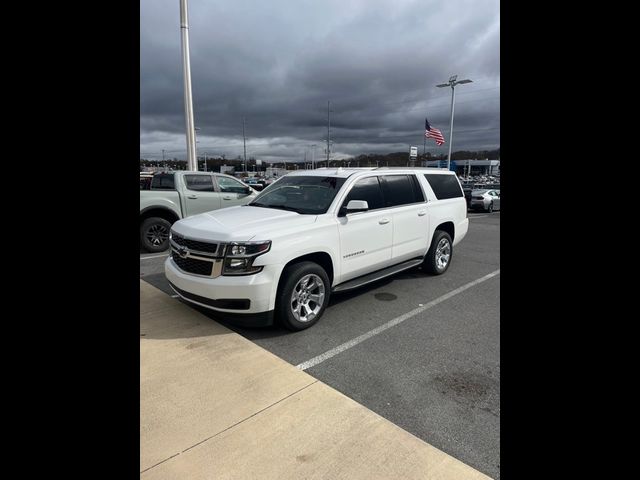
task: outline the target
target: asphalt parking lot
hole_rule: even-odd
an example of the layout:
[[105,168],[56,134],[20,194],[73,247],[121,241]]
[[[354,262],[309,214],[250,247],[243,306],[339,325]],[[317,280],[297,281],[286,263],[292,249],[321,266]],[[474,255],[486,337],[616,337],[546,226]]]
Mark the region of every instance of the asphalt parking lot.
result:
[[[226,326],[355,400],[423,440],[494,478],[500,478],[500,307],[500,212],[488,214],[469,212],[470,225],[467,237],[456,247],[452,264],[445,276],[430,276],[415,268],[353,292],[332,296],[330,305],[320,322],[310,329],[295,333],[276,327],[257,329],[240,328],[223,322]],[[162,270],[167,254],[141,254],[140,268],[141,278],[173,296]],[[207,309],[198,309],[212,318]]]

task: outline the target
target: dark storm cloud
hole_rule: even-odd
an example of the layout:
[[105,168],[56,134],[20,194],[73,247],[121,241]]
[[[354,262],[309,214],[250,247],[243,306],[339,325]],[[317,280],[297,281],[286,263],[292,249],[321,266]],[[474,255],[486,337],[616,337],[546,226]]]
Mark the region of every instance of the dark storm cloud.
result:
[[[248,154],[266,160],[301,158],[311,144],[316,144],[316,159],[322,156],[326,143],[327,100],[331,100],[331,137],[336,158],[363,153],[402,151],[415,144],[422,148],[424,116],[449,138],[450,89],[434,88],[454,74],[473,79],[474,83],[456,88],[454,150],[499,148],[499,4],[496,0],[408,1],[242,1],[191,0],[189,5],[192,78],[195,119],[198,128],[198,153],[234,157],[242,153],[242,116],[246,116]],[[178,0],[141,0],[141,156],[159,158],[163,149],[181,159],[186,151]],[[446,153],[446,146],[438,147],[428,140],[429,152]]]

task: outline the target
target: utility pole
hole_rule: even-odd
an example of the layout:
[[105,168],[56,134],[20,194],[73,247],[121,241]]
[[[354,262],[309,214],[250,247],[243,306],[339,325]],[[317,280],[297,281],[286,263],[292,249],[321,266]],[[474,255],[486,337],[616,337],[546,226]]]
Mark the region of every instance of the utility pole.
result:
[[330,109],[330,101],[328,101],[328,107],[327,112],[328,116],[327,133],[327,166],[329,166],[330,156],[330,114],[331,110]]
[[316,144],[312,144],[314,145],[311,145],[312,149],[312,169],[315,169],[315,152]]
[[243,117],[243,134],[244,152],[244,168],[245,172],[247,171],[246,158],[246,146],[245,127],[245,117]]
[[197,164],[195,139],[194,120],[191,83],[190,61],[189,50],[188,13],[187,0],[180,0],[180,22],[182,46],[183,68],[184,94],[186,130],[187,158],[188,171],[197,171]]
[[195,160],[196,171],[199,171],[199,166],[197,152],[197,143],[199,143],[199,141],[197,139],[197,133],[200,129],[199,127],[195,127],[194,130],[195,148],[194,146]]

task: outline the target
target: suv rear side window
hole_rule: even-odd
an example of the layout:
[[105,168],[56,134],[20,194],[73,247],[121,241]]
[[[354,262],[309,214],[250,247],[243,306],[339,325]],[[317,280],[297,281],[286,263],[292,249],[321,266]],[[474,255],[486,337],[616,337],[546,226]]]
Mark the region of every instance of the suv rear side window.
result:
[[155,189],[174,190],[175,188],[174,173],[158,173],[153,176],[151,185],[151,189]]
[[214,192],[213,182],[211,175],[185,175],[185,180],[187,189],[194,191]]
[[465,196],[464,195],[459,182],[455,175],[441,174],[424,174],[425,177],[431,186],[438,200],[461,197]]
[[352,188],[346,198],[343,204],[345,208],[349,201],[354,200],[362,200],[367,201],[370,210],[384,208],[385,204],[378,178],[377,176],[359,179]]
[[380,180],[386,204],[386,207],[391,207],[415,203],[425,201],[421,191],[419,193],[415,190],[413,182],[409,175],[385,175],[380,177]]

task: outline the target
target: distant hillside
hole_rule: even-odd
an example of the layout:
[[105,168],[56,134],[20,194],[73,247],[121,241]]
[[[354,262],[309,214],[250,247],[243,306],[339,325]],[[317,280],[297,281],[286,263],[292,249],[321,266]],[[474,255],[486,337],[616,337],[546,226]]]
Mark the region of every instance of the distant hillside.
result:
[[[364,154],[342,160],[331,160],[331,166],[358,166],[362,167],[373,166],[407,166],[409,161],[409,153],[404,151],[385,154]],[[452,160],[483,159],[496,160],[500,158],[500,149],[488,151],[458,151],[452,152]],[[230,159],[209,157],[206,161],[208,171],[220,171],[220,166],[224,165],[236,167],[236,171],[242,171],[244,162],[240,158]],[[186,161],[174,159],[163,162],[156,160],[140,159],[140,167],[157,166],[161,164],[167,167],[175,169],[186,169]],[[285,162],[263,162],[261,166],[256,166],[256,159],[252,157],[247,159],[247,170],[252,171],[264,171],[266,167],[285,167]],[[423,160],[441,160],[446,159],[446,154],[434,156],[428,153],[425,155],[419,154],[415,166],[419,166]],[[293,168],[293,164],[297,164],[304,169],[304,161],[287,160],[288,168]],[[317,166],[325,166],[326,162],[320,158],[317,162]],[[204,166],[204,157],[199,157],[199,167]]]
[[[409,160],[409,156],[408,152],[395,152],[387,154],[365,154],[356,156],[345,160],[345,164],[350,161],[352,166],[356,165],[363,166],[375,166],[377,161],[379,166],[401,166],[406,165]],[[452,152],[452,160],[485,159],[496,160],[500,158],[500,149],[488,151],[460,151]],[[446,159],[447,154],[434,156],[429,153],[425,155],[419,154],[417,160],[419,162],[426,160],[441,160]]]

